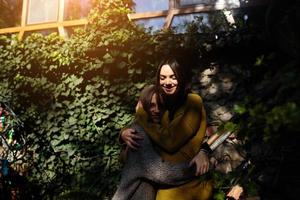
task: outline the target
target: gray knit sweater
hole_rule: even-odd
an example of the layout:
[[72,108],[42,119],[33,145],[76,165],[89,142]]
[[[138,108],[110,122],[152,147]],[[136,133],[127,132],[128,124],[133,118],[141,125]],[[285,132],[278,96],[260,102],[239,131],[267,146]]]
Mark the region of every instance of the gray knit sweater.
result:
[[156,195],[156,190],[154,189],[154,185],[160,186],[177,186],[186,183],[194,178],[195,169],[190,167],[188,162],[173,164],[167,161],[163,161],[157,152],[156,152],[150,139],[141,126],[133,123],[132,128],[136,130],[143,138],[141,145],[137,150],[129,150],[127,157],[122,173],[121,181],[116,192],[111,200],[154,200]]

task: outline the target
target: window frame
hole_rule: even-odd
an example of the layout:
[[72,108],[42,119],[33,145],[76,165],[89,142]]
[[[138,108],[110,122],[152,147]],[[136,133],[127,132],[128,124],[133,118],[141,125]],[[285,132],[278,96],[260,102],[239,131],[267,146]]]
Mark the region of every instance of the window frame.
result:
[[[247,7],[265,5],[271,0],[249,0],[249,2],[245,4],[242,4],[238,7],[231,7],[227,5],[223,4],[209,5],[200,4],[196,4],[180,6],[180,0],[169,0],[169,10],[161,10],[150,12],[134,13],[128,14],[128,19],[132,21],[140,19],[146,19],[158,17],[164,17],[165,19],[163,29],[167,29],[171,27],[171,24],[174,16],[178,15],[198,13],[206,12],[210,12],[218,10],[230,10],[243,7]],[[38,31],[40,30],[57,28],[60,36],[66,37],[67,33],[65,30],[66,27],[85,26],[87,25],[87,20],[86,18],[74,20],[64,20],[64,14],[65,0],[59,0],[58,11],[58,20],[54,22],[41,23],[37,24],[26,24],[29,11],[29,0],[23,0],[22,12],[21,17],[21,25],[17,27],[12,27],[4,28],[0,29],[0,34],[18,33],[19,39],[21,39],[26,31]]]
[[218,10],[224,10],[235,9],[243,7],[256,6],[263,5],[267,4],[268,0],[253,0],[250,2],[244,5],[236,6],[230,6],[223,3],[212,4],[210,5],[206,4],[202,4],[180,5],[180,0],[169,0],[169,9],[167,10],[163,10],[151,12],[136,13],[128,14],[128,18],[133,21],[135,20],[144,19],[148,19],[156,17],[165,17],[165,22],[163,28],[168,30],[171,26],[172,21],[175,15],[180,15],[197,13],[210,12]]
[[60,36],[66,37],[68,35],[67,34],[64,28],[67,27],[83,26],[87,24],[87,19],[68,20],[64,20],[64,14],[65,0],[58,0],[58,9],[57,20],[55,21],[49,22],[45,22],[30,24],[26,23],[29,15],[29,1],[31,0],[23,0],[21,19],[21,25],[17,27],[13,27],[5,28],[0,29],[0,34],[18,33],[19,40],[20,39],[22,39],[25,32],[30,31],[37,31],[47,29],[57,29]]

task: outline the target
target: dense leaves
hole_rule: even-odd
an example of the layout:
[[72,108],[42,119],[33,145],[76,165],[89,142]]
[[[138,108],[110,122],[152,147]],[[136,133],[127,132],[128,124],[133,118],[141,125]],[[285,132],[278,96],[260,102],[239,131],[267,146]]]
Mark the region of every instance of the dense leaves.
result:
[[[38,191],[28,191],[30,197],[40,198],[64,196],[69,199],[73,195],[77,195],[85,191],[95,196],[103,198],[114,191],[119,172],[119,165],[118,158],[119,154],[118,133],[120,129],[130,123],[135,102],[140,91],[145,84],[145,79],[151,75],[150,66],[141,56],[150,57],[150,55],[143,55],[143,51],[151,47],[152,41],[138,28],[128,21],[127,14],[130,10],[123,7],[123,1],[105,2],[99,0],[99,4],[91,14],[89,19],[91,24],[86,30],[80,29],[69,39],[65,40],[54,34],[45,37],[39,34],[33,34],[22,41],[18,40],[16,36],[9,37],[1,36],[0,48],[1,78],[1,101],[7,102],[12,105],[26,126],[26,137],[29,155],[31,159],[27,161],[29,165],[27,169],[29,181],[36,186]],[[135,48],[140,43],[144,44],[138,52]],[[104,10],[103,6],[111,8]]]

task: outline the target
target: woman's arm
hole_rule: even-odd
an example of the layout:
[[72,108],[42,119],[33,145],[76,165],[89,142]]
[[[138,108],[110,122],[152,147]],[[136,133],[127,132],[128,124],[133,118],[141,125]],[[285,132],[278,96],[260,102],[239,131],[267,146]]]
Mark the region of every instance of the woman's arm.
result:
[[174,153],[177,151],[185,144],[189,141],[189,139],[195,135],[199,129],[202,120],[206,120],[202,115],[203,112],[205,112],[202,103],[201,97],[195,94],[190,94],[187,99],[187,103],[183,106],[176,112],[173,120],[169,122],[168,116],[168,112],[164,113],[161,125],[148,122],[148,117],[145,111],[141,108],[137,110],[136,117],[138,123],[144,128],[146,132],[151,138],[154,142],[164,150],[169,153]]
[[[121,144],[125,144],[129,146],[131,149],[135,149],[135,150],[140,147],[139,140],[141,140],[144,138],[136,134],[137,133],[135,129],[134,129],[129,126],[122,129],[121,130],[119,134],[119,141]],[[135,108],[136,112],[138,109],[139,108],[143,108],[141,101],[139,100]]]

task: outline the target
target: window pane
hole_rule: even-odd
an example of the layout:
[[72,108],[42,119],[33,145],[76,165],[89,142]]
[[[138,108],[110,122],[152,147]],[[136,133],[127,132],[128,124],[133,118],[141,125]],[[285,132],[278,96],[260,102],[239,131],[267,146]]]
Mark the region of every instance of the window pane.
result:
[[[209,15],[206,13],[197,13],[195,14],[178,15],[174,16],[174,17],[172,21],[171,27],[175,29],[177,33],[182,33],[186,32],[186,25],[191,22],[196,20],[198,18],[202,18],[201,23],[202,21],[202,24],[209,27],[210,26],[209,21]],[[198,31],[201,32],[201,30]]]
[[213,3],[216,1],[208,0],[180,0],[180,5],[183,6],[189,5],[200,4],[208,4]]
[[157,17],[159,18],[144,19],[136,20],[135,22],[140,25],[141,25],[147,29],[151,29],[151,33],[158,31],[162,29],[165,22],[165,17]]
[[240,5],[240,0],[180,0],[180,5],[183,6],[199,4],[210,5],[223,5],[229,7],[236,7]]
[[12,0],[8,1],[0,1],[0,28],[3,28],[20,26],[21,22],[22,4],[22,0]]
[[164,10],[168,10],[169,8],[169,0],[136,0],[134,1],[135,5],[134,9],[136,13],[143,12],[155,11]]
[[87,16],[89,12],[92,7],[92,0],[65,0],[64,15],[64,19],[66,20],[81,19],[87,17]]
[[27,20],[27,24],[33,24],[37,23],[50,22],[57,21],[59,0],[29,0],[29,11]]

